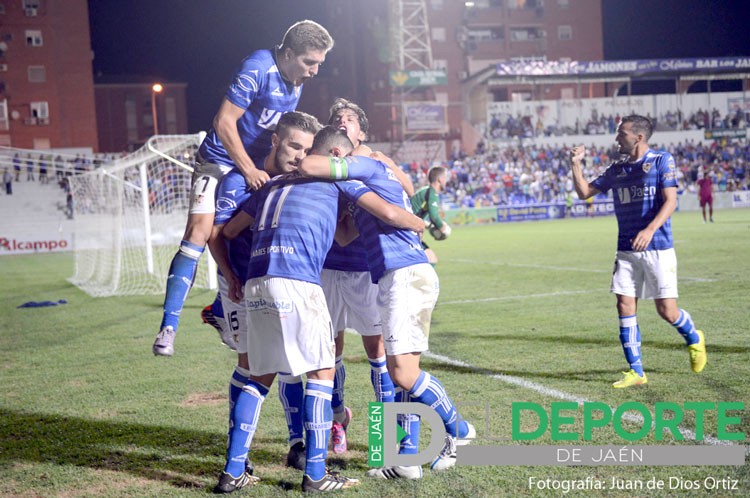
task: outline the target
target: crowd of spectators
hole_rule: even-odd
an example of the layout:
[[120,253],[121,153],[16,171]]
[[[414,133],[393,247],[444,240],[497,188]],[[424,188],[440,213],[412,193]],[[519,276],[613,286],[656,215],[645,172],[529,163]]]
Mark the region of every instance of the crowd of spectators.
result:
[[[524,145],[489,143],[481,142],[474,156],[460,155],[440,164],[451,172],[446,191],[440,196],[445,207],[485,207],[539,203],[566,203],[574,193],[569,170],[569,150],[572,145]],[[683,142],[651,145],[655,148],[667,150],[674,156],[677,166],[680,193],[696,193],[696,182],[704,173],[710,176],[717,191],[750,190],[750,143],[743,138],[723,145],[715,141],[701,142]],[[70,201],[70,184],[67,177],[86,172],[116,160],[118,156],[110,154],[77,155],[65,157],[46,153],[16,153],[0,157],[0,163],[15,174],[15,180],[49,182],[52,178],[64,190]],[[184,175],[176,174],[175,169],[164,164],[160,176],[150,180],[149,191],[151,208],[170,211],[174,204],[185,204],[187,197]],[[591,145],[584,161],[584,175],[590,179],[596,177],[613,161],[619,158],[615,147],[599,147]],[[426,184],[426,172],[433,163],[425,161],[401,165],[411,176],[416,186]],[[600,123],[612,133],[610,119],[617,116],[600,116]],[[699,112],[687,122],[704,120],[706,113]],[[743,118],[724,120],[729,126],[739,125]],[[125,180],[137,186],[140,179],[131,174]],[[671,123],[672,116],[668,115],[663,118]]]
[[47,184],[52,178],[59,183],[64,177],[87,172],[114,161],[120,156],[113,154],[87,154],[65,155],[46,152],[9,152],[0,154],[0,167],[6,167],[12,170],[15,176],[15,181],[39,181]]
[[[545,125],[538,117],[527,115],[494,114],[490,117],[488,135],[490,139],[532,138],[545,136],[588,135],[614,134],[620,118],[619,114],[610,115],[600,114],[594,111],[588,119],[576,119],[575,123],[566,126],[558,123]],[[744,129],[750,121],[750,112],[737,109],[724,115],[715,107],[711,112],[700,109],[686,117],[680,110],[670,111],[657,117],[647,116],[654,121],[655,129],[659,131],[669,131],[711,129]]]
[[709,129],[745,129],[750,118],[750,113],[739,108],[724,115],[717,109],[714,108],[710,113],[706,110],[700,109],[691,115],[686,117],[679,109],[675,111],[669,111],[660,117],[657,123],[659,130],[686,130]]
[[[451,179],[441,197],[445,207],[490,207],[498,205],[544,203],[552,202],[565,203],[567,197],[574,194],[572,180],[569,173],[569,149],[575,144],[550,146],[542,145],[497,145],[479,147],[477,155],[457,157],[442,164],[451,171]],[[652,145],[656,149],[669,151],[674,157],[676,162],[680,193],[696,193],[696,182],[702,174],[710,175],[718,191],[750,190],[750,145],[746,139],[723,146],[716,142],[680,142],[676,144]],[[615,146],[610,148],[591,146],[584,161],[584,176],[591,179],[601,174],[612,161],[620,159]],[[404,169],[410,172],[415,185],[425,184],[426,172],[431,162],[404,164]]]

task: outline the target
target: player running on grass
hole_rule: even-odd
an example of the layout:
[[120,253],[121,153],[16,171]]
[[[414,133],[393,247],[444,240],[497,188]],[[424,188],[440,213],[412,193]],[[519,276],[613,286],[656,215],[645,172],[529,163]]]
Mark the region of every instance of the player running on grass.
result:
[[677,184],[675,163],[671,154],[650,149],[648,142],[654,129],[651,121],[644,116],[632,115],[623,118],[618,126],[616,138],[620,153],[626,157],[610,165],[601,176],[588,183],[583,177],[581,162],[585,154],[585,146],[571,148],[571,168],[575,189],[580,199],[588,199],[601,192],[612,190],[619,231],[614,271],[610,290],[616,295],[620,327],[620,340],[629,368],[622,379],[612,385],[616,388],[625,388],[648,383],[641,359],[641,334],[636,315],[638,299],[654,299],[658,314],[675,328],[686,342],[693,372],[698,373],[704,369],[707,360],[704,333],[696,328],[690,314],[677,306],[677,263],[673,242],[670,218],[675,209],[677,200]]

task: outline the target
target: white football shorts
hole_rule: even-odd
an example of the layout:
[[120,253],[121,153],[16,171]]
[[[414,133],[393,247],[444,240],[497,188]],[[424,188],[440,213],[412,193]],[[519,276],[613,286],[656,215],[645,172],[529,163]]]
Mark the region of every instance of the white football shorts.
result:
[[192,181],[190,199],[189,214],[215,214],[215,195],[218,183],[226,172],[231,171],[230,167],[200,161],[196,163],[192,177]]
[[372,283],[369,272],[357,272],[323,269],[320,276],[323,288],[336,337],[339,332],[347,328],[353,329],[362,336],[376,336],[382,333],[380,313],[377,304],[378,286]]
[[378,306],[380,310],[382,321],[382,328],[385,350],[388,355],[395,355],[427,351],[428,345],[431,315],[439,295],[439,280],[433,267],[428,262],[386,272],[379,280]]
[[677,284],[677,263],[675,250],[673,248],[664,250],[638,251],[617,251],[616,256],[610,292],[621,295],[643,299],[665,299],[678,297]]
[[248,280],[245,285],[245,302],[248,320],[247,351],[251,374],[256,375],[285,372],[295,376],[308,372],[335,366],[334,338],[330,318],[322,288],[316,284],[292,279],[265,276]]
[[236,349],[237,353],[247,353],[247,324],[246,309],[244,304],[244,300],[240,303],[235,303],[228,298],[229,292],[229,287],[228,282],[224,276],[220,274],[218,276],[219,292],[224,313],[225,325],[229,330],[224,330],[224,334],[230,334],[237,346]]

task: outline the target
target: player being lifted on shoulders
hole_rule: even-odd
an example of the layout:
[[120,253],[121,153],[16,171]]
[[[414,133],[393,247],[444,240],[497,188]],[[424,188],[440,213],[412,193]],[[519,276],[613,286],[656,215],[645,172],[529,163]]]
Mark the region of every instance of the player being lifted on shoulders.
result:
[[[316,75],[328,52],[333,46],[333,41],[326,29],[313,21],[305,20],[294,24],[286,32],[281,44],[273,50],[257,50],[244,59],[226,93],[209,131],[199,148],[192,180],[191,197],[185,232],[178,251],[172,261],[168,274],[162,322],[152,348],[154,354],[160,356],[172,356],[180,316],[194,277],[198,262],[211,233],[215,209],[215,190],[220,178],[230,170],[240,171],[250,189],[259,189],[268,179],[268,174],[262,170],[262,161],[271,150],[271,137],[276,124],[283,113],[295,110],[300,98],[304,82]],[[204,310],[203,321],[209,321]]]
[[674,327],[686,342],[693,372],[700,373],[706,364],[706,351],[704,333],[696,328],[690,314],[677,306],[677,263],[673,242],[670,218],[675,209],[677,201],[677,184],[675,162],[670,153],[651,149],[648,144],[654,127],[648,118],[637,115],[623,117],[617,128],[616,143],[624,158],[608,167],[598,178],[588,183],[583,177],[581,162],[585,155],[585,146],[571,148],[571,167],[575,189],[580,199],[584,200],[612,189],[618,228],[617,252],[610,291],[616,295],[619,320],[619,336],[629,368],[622,379],[612,385],[617,389],[648,383],[641,359],[641,334],[636,315],[638,299],[654,299],[658,315]]
[[[446,435],[445,444],[441,453],[430,465],[435,470],[444,470],[455,465],[456,445],[467,442],[476,435],[473,426],[461,417],[439,380],[419,368],[421,353],[427,350],[431,314],[437,300],[439,289],[437,274],[428,262],[416,232],[388,226],[361,210],[357,210],[355,216],[357,227],[365,248],[372,281],[378,285],[378,306],[381,314],[387,368],[396,386],[396,401],[413,401],[433,406],[442,418]],[[337,180],[353,179],[361,182],[388,202],[411,209],[409,198],[396,176],[386,164],[371,158],[358,156],[341,157],[324,157],[310,154],[300,164],[299,169],[304,175]],[[421,466],[373,469],[367,474],[380,478],[395,478],[418,479],[422,477]],[[418,453],[419,419],[411,416],[404,424],[407,434],[401,442],[400,453]]]

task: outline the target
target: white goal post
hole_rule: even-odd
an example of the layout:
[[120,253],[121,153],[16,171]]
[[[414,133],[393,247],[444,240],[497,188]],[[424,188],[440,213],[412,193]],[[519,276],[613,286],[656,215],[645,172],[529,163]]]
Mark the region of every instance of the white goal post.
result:
[[[150,138],[145,146],[132,153],[84,174],[68,176],[72,196],[73,240],[75,259],[75,272],[70,281],[92,296],[135,295],[164,293],[170,263],[178,248],[185,229],[195,154],[205,134],[191,135],[158,135]],[[193,286],[216,289],[216,266],[207,249],[199,264]]]

